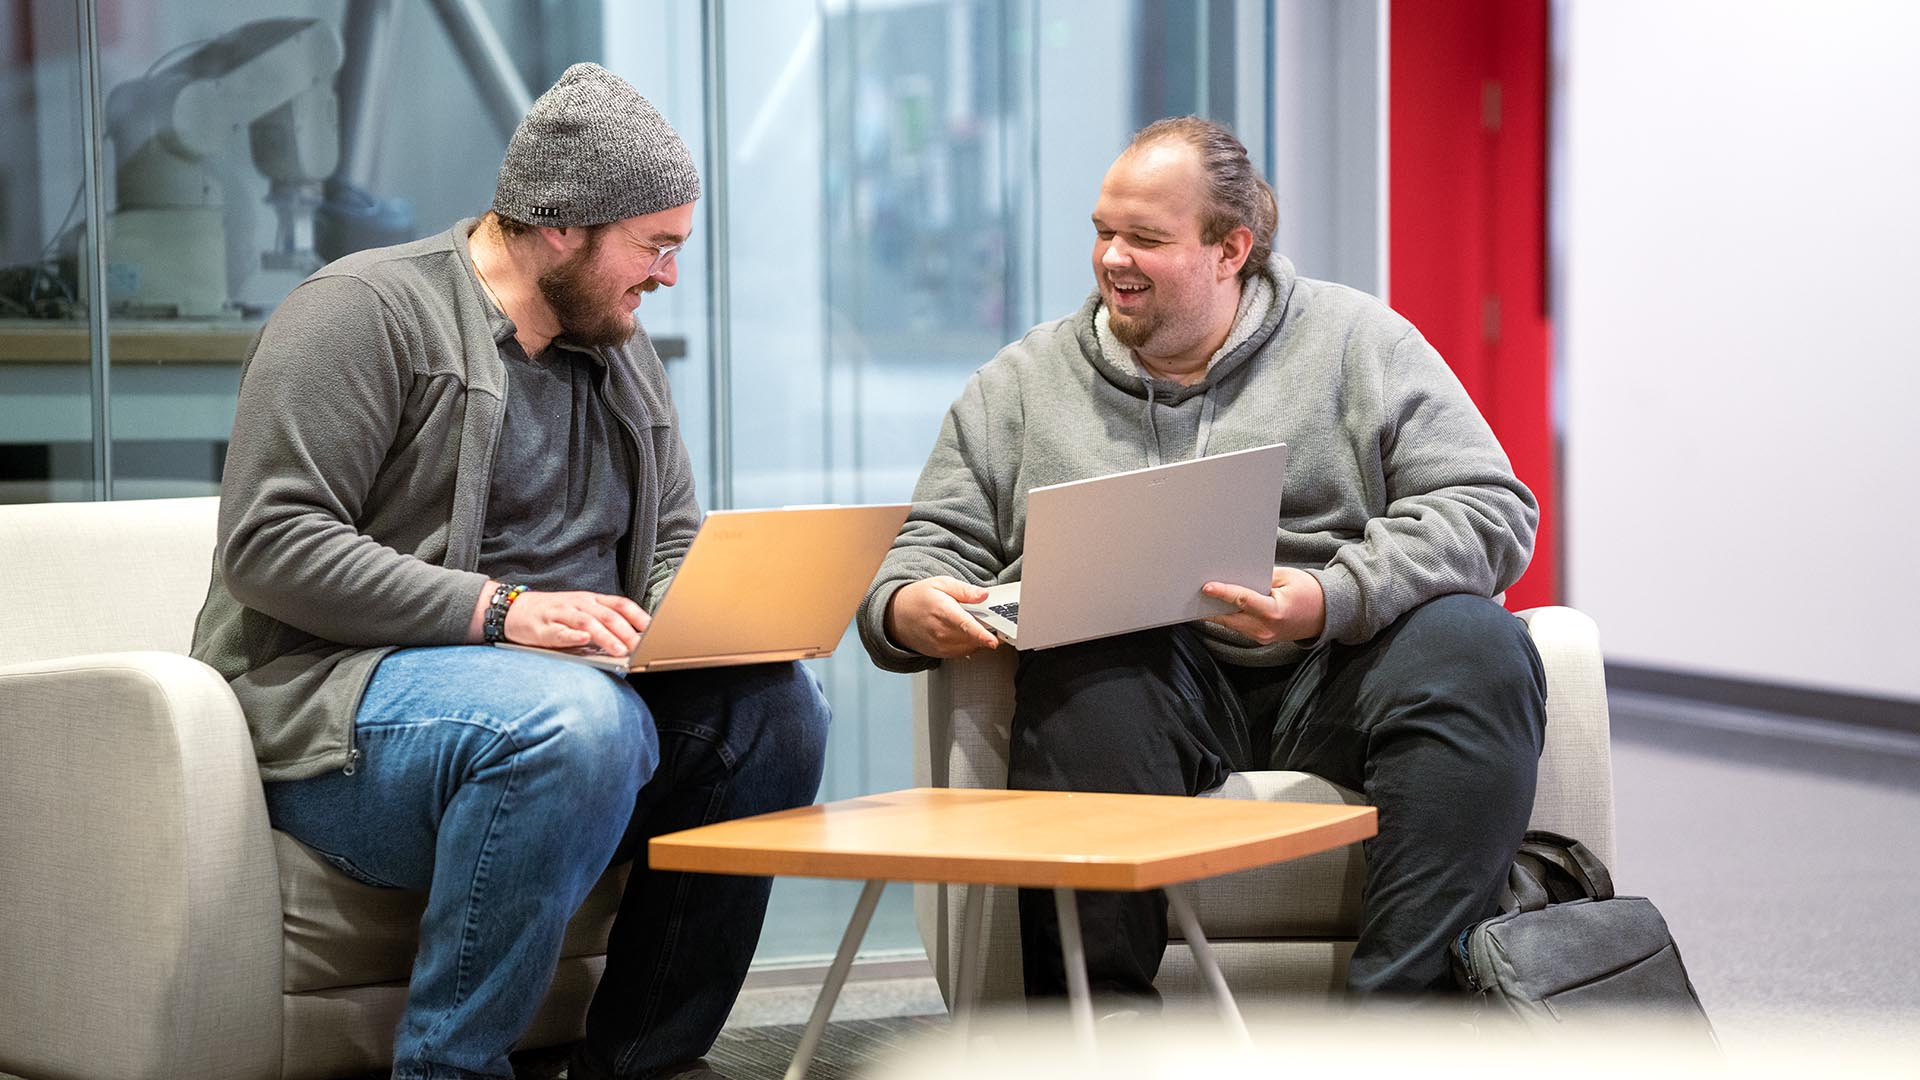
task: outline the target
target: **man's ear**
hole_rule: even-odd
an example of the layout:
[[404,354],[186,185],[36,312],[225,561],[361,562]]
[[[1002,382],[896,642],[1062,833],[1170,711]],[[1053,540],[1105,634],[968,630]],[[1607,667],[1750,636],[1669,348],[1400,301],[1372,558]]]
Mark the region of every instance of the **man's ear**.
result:
[[538,232],[546,247],[555,254],[569,255],[584,242],[587,231],[584,227],[562,227],[540,226]]
[[1251,252],[1253,245],[1253,235],[1249,227],[1239,226],[1230,231],[1221,241],[1221,258],[1216,272],[1218,280],[1223,280],[1237,276]]

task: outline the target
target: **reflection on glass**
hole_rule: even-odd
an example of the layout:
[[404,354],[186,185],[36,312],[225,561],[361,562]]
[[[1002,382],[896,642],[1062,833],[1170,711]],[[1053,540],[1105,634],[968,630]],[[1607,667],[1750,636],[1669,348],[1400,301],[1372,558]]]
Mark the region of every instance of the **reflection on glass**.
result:
[[[256,18],[208,0],[102,7],[99,40],[107,214],[104,225],[116,497],[204,494],[217,490],[241,363],[264,316],[311,270],[352,250],[425,236],[486,207],[507,135],[531,99],[525,86],[555,73],[597,43],[602,18],[593,4],[537,12],[522,4],[474,5],[445,0],[419,5],[363,0],[282,4],[282,14]],[[80,196],[82,126],[75,16],[70,4],[32,4],[0,30],[0,79],[24,125],[0,180],[0,363],[0,499],[88,498],[93,494],[86,275],[76,272],[90,242]]]
[[82,97],[76,18],[66,5],[25,4],[0,27],[0,105],[6,118],[6,160],[0,163],[0,503],[90,499],[94,496],[93,404],[91,394],[91,342],[70,237],[85,233],[84,167],[80,139]]
[[[649,295],[642,319],[663,354],[706,504],[728,489],[734,506],[906,499],[945,411],[973,369],[1036,321],[1066,315],[1091,288],[1089,210],[1102,173],[1132,130],[1164,114],[1193,111],[1235,121],[1258,158],[1264,145],[1267,5],[1259,0],[1085,4],[1061,0],[814,0],[569,4],[286,0],[264,16],[206,0],[114,5],[99,57],[113,167],[107,262],[117,496],[197,495],[217,490],[241,364],[263,317],[313,267],[353,251],[428,235],[489,206],[505,141],[533,95],[575,60],[597,59],[638,86],[676,125],[724,199],[705,199],[675,287]],[[59,3],[25,5],[20,27],[0,19],[0,85],[8,96],[9,154],[0,178],[0,501],[92,497],[92,438],[85,297],[74,268],[82,243],[79,86],[71,11]],[[912,784],[908,680],[876,672],[851,637],[819,671],[836,712],[824,799]],[[832,952],[857,888],[782,880],[762,943],[762,961],[820,958]],[[919,954],[908,891],[890,889],[868,938],[869,952]],[[706,66],[708,30],[718,28],[719,73]],[[714,310],[729,313],[724,336],[708,325]]]

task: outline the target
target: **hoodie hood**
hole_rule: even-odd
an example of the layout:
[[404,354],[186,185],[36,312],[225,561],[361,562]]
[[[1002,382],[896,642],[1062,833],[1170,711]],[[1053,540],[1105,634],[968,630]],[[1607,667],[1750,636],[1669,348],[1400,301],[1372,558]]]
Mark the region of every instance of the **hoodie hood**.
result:
[[1103,378],[1129,394],[1144,399],[1150,394],[1163,404],[1176,405],[1217,385],[1258,354],[1282,327],[1297,277],[1289,260],[1276,253],[1265,268],[1254,275],[1243,288],[1239,308],[1227,340],[1211,360],[1203,377],[1188,385],[1150,378],[1138,364],[1130,349],[1119,343],[1108,328],[1108,314],[1097,288],[1072,319],[1084,353]]
[[1275,337],[1284,321],[1295,282],[1293,267],[1283,256],[1275,255],[1268,265],[1245,282],[1229,336],[1211,359],[1202,377],[1189,385],[1151,377],[1139,363],[1131,350],[1119,342],[1110,329],[1108,312],[1097,288],[1074,319],[1083,354],[1106,382],[1142,401],[1148,465],[1163,465],[1166,455],[1160,428],[1160,409],[1176,409],[1196,396],[1201,397],[1190,456],[1197,458],[1207,454],[1217,402],[1214,388],[1231,378]]

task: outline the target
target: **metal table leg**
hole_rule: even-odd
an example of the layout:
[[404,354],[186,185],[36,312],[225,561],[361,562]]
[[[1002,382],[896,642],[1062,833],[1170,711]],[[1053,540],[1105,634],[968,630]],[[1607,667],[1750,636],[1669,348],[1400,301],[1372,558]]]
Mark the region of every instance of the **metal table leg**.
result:
[[1071,1018],[1083,1050],[1092,1050],[1094,1035],[1092,1006],[1074,889],[1055,888],[1055,897],[1068,985]]
[[1251,1044],[1249,1033],[1183,889],[1177,886],[1168,886],[1164,890],[1198,966],[1213,993],[1222,1019],[1234,1035],[1244,1044]]
[[785,1074],[785,1080],[802,1080],[815,1052],[835,1003],[843,987],[856,954],[884,888],[885,882],[881,880],[868,880],[847,928],[793,1060]]

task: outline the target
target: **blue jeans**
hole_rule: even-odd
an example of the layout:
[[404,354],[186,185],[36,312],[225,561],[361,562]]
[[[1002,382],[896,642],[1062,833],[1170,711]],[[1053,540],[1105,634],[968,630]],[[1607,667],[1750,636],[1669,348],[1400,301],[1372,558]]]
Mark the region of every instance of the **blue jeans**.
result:
[[[568,921],[610,863],[643,855],[646,840],[660,833],[810,803],[821,780],[829,710],[812,675],[793,663],[616,678],[575,663],[510,650],[467,646],[397,650],[379,664],[356,718],[357,769],[266,786],[272,823],[365,883],[428,892],[406,1010],[395,1037],[394,1078],[512,1077],[507,1057],[548,990]],[[573,1076],[646,1077],[701,1055],[711,1046],[745,977],[764,917],[771,882],[764,878],[662,873],[635,867],[610,938],[607,969],[589,1012],[587,1040]]]

